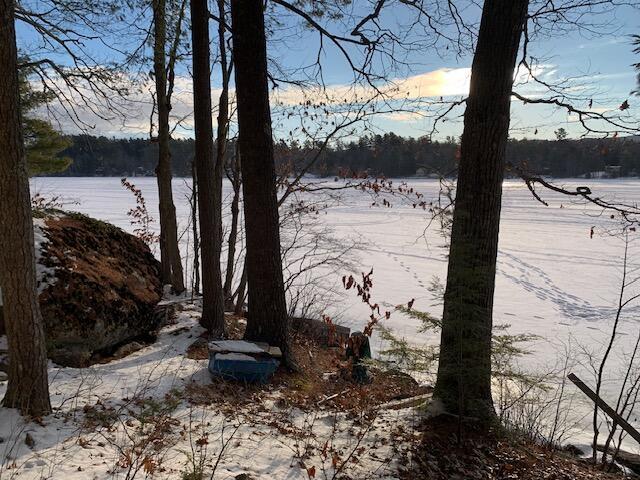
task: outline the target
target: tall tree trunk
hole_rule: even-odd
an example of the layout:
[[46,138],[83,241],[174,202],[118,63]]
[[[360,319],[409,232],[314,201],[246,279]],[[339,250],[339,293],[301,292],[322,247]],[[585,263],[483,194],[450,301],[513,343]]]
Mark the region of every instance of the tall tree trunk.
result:
[[[219,100],[217,123],[215,179],[216,194],[219,208],[216,211],[218,226],[216,233],[216,254],[220,260],[223,239],[222,228],[222,183],[224,172],[225,159],[227,148],[227,140],[229,120],[229,68],[227,56],[226,41],[226,27],[225,0],[217,0],[219,20],[218,23],[218,37],[220,56],[220,62],[222,81],[222,89]],[[227,261],[227,269],[223,291],[223,297],[225,304],[228,304],[226,292],[227,281],[229,273]],[[230,255],[234,252],[229,251]]]
[[443,326],[441,335],[440,358],[434,397],[442,401],[447,411],[463,415],[473,415],[489,422],[495,415],[491,392],[491,360],[492,316],[502,191],[505,163],[505,155],[510,119],[510,102],[514,76],[514,69],[529,0],[485,0],[477,44],[472,67],[470,90],[465,113],[450,248],[447,282],[444,299]]
[[231,5],[238,121],[239,127],[238,147],[241,161],[246,239],[246,260],[249,307],[245,337],[251,340],[262,341],[280,347],[287,362],[289,351],[289,328],[282,270],[273,142],[268,89],[266,43],[264,23],[263,4],[262,0],[232,0]]
[[190,202],[191,206],[192,227],[193,233],[193,251],[194,255],[193,264],[193,272],[192,295],[200,295],[200,245],[198,229],[197,190],[197,174],[195,164],[192,160],[192,194]]
[[20,118],[17,66],[17,54],[14,19],[15,0],[0,0],[0,69],[3,73],[0,77],[0,159],[0,197],[2,204],[0,211],[0,282],[4,304],[3,311],[9,351],[9,379],[3,405],[12,408],[19,408],[23,414],[38,416],[50,413],[51,409],[48,387],[46,350],[44,333],[36,288],[34,239],[29,187]]
[[184,284],[182,262],[178,242],[176,211],[173,200],[172,187],[169,116],[170,112],[170,100],[167,94],[166,43],[167,34],[166,29],[166,0],[155,0],[152,2],[154,23],[154,70],[158,116],[158,136],[159,154],[156,170],[159,198],[161,268],[163,284],[172,284],[175,293],[181,293],[184,289]]
[[213,129],[211,115],[210,54],[209,41],[209,15],[207,0],[191,0],[192,42],[195,137],[195,160],[197,175],[197,191],[199,214],[202,269],[203,307],[201,323],[215,337],[224,335],[225,328],[224,317],[224,305],[220,264],[221,235],[218,231],[221,227],[221,201],[218,191],[214,160]]
[[236,246],[238,237],[239,211],[239,206],[241,183],[240,173],[239,156],[236,152],[232,160],[231,173],[231,181],[233,189],[233,196],[231,204],[231,223],[228,241],[228,246],[227,265],[225,273],[225,280],[223,288],[225,302],[228,308],[233,308],[233,295],[232,291],[235,266]]
[[235,302],[234,313],[235,315],[240,316],[244,314],[244,306],[246,294],[247,278],[246,257],[243,263],[243,267],[240,281],[237,289],[235,293],[236,303]]

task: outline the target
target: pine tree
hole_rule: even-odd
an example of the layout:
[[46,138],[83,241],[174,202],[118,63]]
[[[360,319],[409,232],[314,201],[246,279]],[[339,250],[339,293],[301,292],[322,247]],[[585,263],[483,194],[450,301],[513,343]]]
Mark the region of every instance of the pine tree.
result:
[[232,0],[231,6],[238,122],[239,126],[238,148],[242,173],[246,243],[246,259],[248,298],[248,312],[245,338],[255,341],[262,341],[279,347],[289,362],[289,323],[286,305],[282,268],[274,154],[268,87],[266,43],[263,4],[262,0]]
[[3,296],[3,310],[9,350],[9,379],[3,405],[12,408],[19,408],[23,414],[36,416],[48,414],[51,410],[48,387],[47,366],[44,331],[37,296],[33,226],[19,103],[19,87],[14,16],[15,0],[0,0],[0,69],[3,73],[0,77],[0,153],[0,197],[2,204],[0,211],[0,284]]
[[515,65],[529,0],[485,0],[472,68],[470,90],[465,113],[450,245],[447,282],[445,291],[438,373],[434,396],[442,402],[446,410],[453,413],[478,417],[483,421],[490,421],[495,415],[491,390],[491,347],[493,320],[493,306],[502,188],[505,165],[505,157],[510,121],[510,107]]

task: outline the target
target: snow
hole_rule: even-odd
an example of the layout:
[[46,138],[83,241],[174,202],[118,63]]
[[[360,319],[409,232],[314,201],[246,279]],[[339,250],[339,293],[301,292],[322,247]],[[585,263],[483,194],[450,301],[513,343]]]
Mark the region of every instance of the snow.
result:
[[[43,250],[48,240],[44,232],[45,223],[43,218],[33,218],[34,230],[35,261],[36,271],[37,289],[39,294],[40,293],[49,286],[54,284],[57,279],[55,276],[53,268],[48,267],[41,263]],[[0,288],[0,306],[3,306],[2,292]]]
[[[128,461],[140,467],[147,456],[155,479],[180,479],[194,457],[197,463],[202,457],[207,479],[215,463],[220,458],[214,479],[229,479],[246,472],[256,479],[308,479],[305,469],[313,467],[333,472],[332,458],[322,454],[324,444],[340,452],[341,464],[349,453],[363,447],[359,463],[345,462],[344,472],[367,478],[393,478],[392,435],[399,428],[405,429],[418,421],[417,413],[410,409],[382,411],[370,425],[361,418],[350,418],[345,414],[328,411],[303,412],[293,407],[277,407],[278,392],[263,394],[261,404],[245,407],[232,405],[232,414],[225,414],[218,404],[193,406],[183,398],[164,420],[161,437],[153,442],[145,440],[141,433],[152,431],[154,417],[132,414],[147,409],[155,413],[174,392],[182,392],[190,383],[211,384],[206,360],[191,360],[184,355],[187,348],[201,332],[198,308],[187,306],[175,324],[162,330],[156,343],[122,359],[84,369],[62,368],[49,364],[50,388],[54,413],[39,422],[27,422],[14,410],[0,407],[0,478],[85,480],[133,478]],[[112,415],[116,422],[101,425],[100,420]],[[33,440],[32,448],[24,443],[27,433]],[[4,393],[7,385],[0,382],[0,398]],[[148,478],[142,468],[136,478]]]
[[215,355],[215,360],[239,361],[243,361],[256,362],[255,358],[245,354],[241,353],[219,353]]
[[42,292],[49,286],[54,285],[57,279],[54,268],[45,266],[42,262],[42,253],[48,242],[48,240],[44,232],[45,228],[45,220],[41,218],[36,218],[33,220],[34,226],[34,238],[35,252],[36,274],[38,294]]
[[[494,323],[509,323],[511,333],[530,333],[541,337],[531,345],[533,354],[521,360],[525,367],[534,372],[547,372],[561,364],[566,349],[573,359],[581,349],[600,351],[605,344],[615,310],[620,281],[623,245],[619,238],[607,233],[618,226],[616,220],[556,194],[539,191],[551,206],[546,207],[534,200],[524,184],[514,179],[504,182],[504,190],[494,310]],[[338,239],[361,239],[363,243],[359,250],[359,269],[355,271],[332,271],[325,282],[339,285],[342,275],[374,269],[372,301],[392,305],[403,304],[415,297],[414,308],[437,315],[441,314],[441,304],[433,298],[429,286],[434,276],[445,281],[447,260],[442,238],[434,228],[426,229],[429,214],[391,198],[392,208],[371,207],[371,196],[347,189],[340,204],[332,208],[320,219]],[[78,211],[111,222],[127,230],[132,229],[126,213],[135,200],[121,187],[118,178],[38,178],[32,180],[32,190],[80,200]],[[632,306],[622,318],[619,338],[605,376],[603,396],[610,401],[616,396],[623,375],[620,370],[638,332],[638,306]],[[598,196],[631,204],[640,202],[640,179],[619,179],[615,180],[563,180],[557,182],[571,188],[587,183]],[[367,322],[370,311],[357,297],[346,295],[326,312],[348,326],[360,328]],[[395,313],[385,324],[398,334],[418,343],[437,342],[437,336],[417,333],[418,321]],[[591,404],[578,394],[572,408],[578,427],[570,441],[575,444],[588,444]],[[188,197],[190,180],[174,179],[174,195],[181,231],[189,225]],[[157,219],[157,188],[154,178],[136,178],[135,182],[142,190],[153,216]],[[425,179],[408,179],[409,183],[429,201],[437,195],[438,181]],[[636,269],[640,260],[639,244],[635,240],[630,247],[631,268]],[[589,384],[595,383],[588,368],[576,364],[574,372]],[[381,341],[375,338],[372,347],[378,351],[381,347]],[[227,199],[232,189],[226,181],[224,189]],[[591,226],[596,226],[594,237],[590,238]],[[188,252],[183,248],[186,263]]]
[[249,353],[264,354],[265,350],[254,343],[240,340],[225,340],[223,341],[213,341],[209,343],[209,350],[217,352],[226,352]]

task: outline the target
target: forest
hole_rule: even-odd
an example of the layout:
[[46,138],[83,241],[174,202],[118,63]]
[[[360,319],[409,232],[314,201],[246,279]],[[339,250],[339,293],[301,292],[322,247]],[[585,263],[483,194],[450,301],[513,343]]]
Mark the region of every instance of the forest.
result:
[[640,475],[640,251],[637,237],[640,220],[640,2],[633,0],[0,0],[0,479],[353,480],[357,479],[608,480]]
[[[455,170],[458,142],[453,139],[444,142],[430,141],[426,138],[404,138],[391,133],[369,136],[323,149],[319,160],[309,173],[321,176],[336,176],[341,170],[366,171],[374,176],[407,177],[418,174],[451,176]],[[637,176],[640,171],[640,140],[631,138],[562,140],[510,140],[507,146],[507,162],[519,165],[525,163],[532,172],[559,178],[588,176],[593,172],[604,172],[606,166],[621,166],[618,176]],[[153,175],[157,156],[157,145],[145,139],[119,139],[81,135],[68,137],[71,145],[58,155],[70,159],[73,163],[58,175],[67,176],[122,176]],[[194,150],[193,139],[172,139],[170,143],[172,159],[172,172],[178,177],[190,177]],[[281,142],[276,144],[275,159],[277,165],[290,162],[301,165],[316,152],[312,144],[289,143]],[[229,143],[229,152],[235,152],[235,143],[232,139]]]

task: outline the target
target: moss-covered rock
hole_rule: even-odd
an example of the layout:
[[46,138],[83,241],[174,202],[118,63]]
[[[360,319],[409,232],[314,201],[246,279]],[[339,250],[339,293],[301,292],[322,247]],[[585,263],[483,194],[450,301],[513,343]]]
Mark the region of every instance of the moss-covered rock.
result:
[[38,261],[44,268],[39,267],[39,298],[45,329],[49,357],[59,365],[80,367],[90,365],[98,354],[108,354],[130,341],[151,338],[160,326],[154,310],[162,295],[159,263],[144,242],[114,226],[76,213],[47,212],[39,226],[46,240],[35,246],[40,250]]

